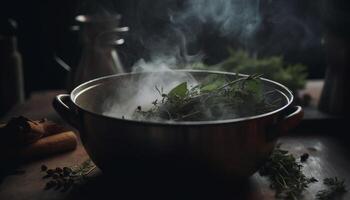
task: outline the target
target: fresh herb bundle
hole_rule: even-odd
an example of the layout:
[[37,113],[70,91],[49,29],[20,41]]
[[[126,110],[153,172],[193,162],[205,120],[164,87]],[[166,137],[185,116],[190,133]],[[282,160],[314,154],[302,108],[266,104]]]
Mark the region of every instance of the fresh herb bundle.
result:
[[270,186],[272,189],[276,190],[276,197],[281,198],[294,200],[299,199],[302,195],[303,191],[307,189],[310,183],[318,182],[314,177],[307,177],[303,174],[302,169],[303,166],[297,162],[296,158],[287,151],[280,149],[278,145],[273,152],[271,156],[264,166],[259,170],[260,176],[267,176],[271,183]]
[[165,94],[162,88],[155,87],[161,97],[160,101],[157,99],[152,102],[153,105],[151,109],[143,110],[141,106],[137,107],[132,117],[133,119],[144,120],[163,120],[186,121],[221,120],[222,119],[231,119],[239,117],[250,116],[259,114],[270,111],[274,109],[281,104],[282,98],[277,98],[273,101],[269,101],[268,95],[276,94],[275,90],[264,92],[262,83],[260,79],[260,75],[253,75],[245,77],[238,77],[233,80],[227,80],[221,77],[215,76],[210,76],[199,84],[188,88],[187,82],[184,82],[171,89],[169,93]]
[[347,191],[345,185],[345,180],[340,180],[336,177],[332,178],[325,178],[322,183],[328,187],[328,189],[320,190],[316,195],[317,200],[329,200],[334,199],[337,197],[338,197]]
[[41,167],[41,171],[46,173],[47,174],[43,176],[43,179],[48,179],[48,180],[45,186],[45,190],[53,189],[56,190],[60,190],[64,192],[68,190],[73,186],[83,181],[87,175],[93,171],[96,167],[96,165],[89,159],[85,160],[82,164],[70,167],[57,167],[53,169],[48,169],[47,165],[42,165]]

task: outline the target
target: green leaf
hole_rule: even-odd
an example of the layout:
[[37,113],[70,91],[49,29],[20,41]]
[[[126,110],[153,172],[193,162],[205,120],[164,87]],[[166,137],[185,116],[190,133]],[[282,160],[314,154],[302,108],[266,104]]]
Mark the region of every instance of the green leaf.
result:
[[186,95],[188,91],[187,86],[187,82],[184,82],[180,84],[173,88],[168,94],[168,95],[170,98],[177,97],[184,98]]
[[201,92],[211,92],[223,86],[225,82],[224,81],[223,79],[217,79],[217,80],[211,83],[209,83],[205,85],[203,85],[200,89]]
[[250,80],[246,80],[246,82],[244,84],[245,90],[255,96],[260,98],[262,95],[262,85],[260,80],[254,79],[248,79]]

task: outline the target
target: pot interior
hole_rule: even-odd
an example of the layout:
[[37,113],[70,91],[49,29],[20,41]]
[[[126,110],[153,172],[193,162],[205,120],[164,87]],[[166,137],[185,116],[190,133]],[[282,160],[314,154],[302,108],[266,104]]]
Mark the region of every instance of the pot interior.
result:
[[[73,90],[71,94],[71,99],[76,105],[84,110],[97,114],[120,119],[125,118],[129,118],[130,113],[134,112],[138,105],[151,104],[155,99],[160,98],[160,96],[155,87],[167,93],[173,87],[185,81],[187,82],[189,86],[198,84],[205,78],[211,75],[223,76],[225,79],[232,80],[236,79],[238,77],[235,73],[189,70],[180,70],[178,71],[148,72],[142,73],[131,73],[121,74],[103,77],[84,83]],[[266,79],[262,79],[263,83],[263,92],[267,92],[275,90],[275,92],[267,97],[270,103],[278,98],[282,99],[276,108],[276,109],[269,113],[265,113],[262,115],[272,114],[286,107],[292,102],[293,98],[292,94],[288,88],[278,83]],[[250,116],[253,117],[260,117],[258,116]],[[244,75],[237,75],[240,76],[246,76]]]

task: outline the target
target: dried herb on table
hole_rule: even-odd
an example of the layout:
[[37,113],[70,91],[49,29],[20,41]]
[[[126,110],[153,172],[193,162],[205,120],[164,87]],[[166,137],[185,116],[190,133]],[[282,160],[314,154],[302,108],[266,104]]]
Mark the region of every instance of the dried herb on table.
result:
[[195,86],[189,87],[186,81],[174,87],[166,94],[160,89],[156,87],[161,99],[157,99],[152,102],[153,108],[144,111],[141,106],[137,106],[132,118],[140,120],[156,120],[193,121],[212,120],[231,119],[239,117],[249,116],[264,113],[274,109],[283,102],[282,96],[277,96],[280,98],[267,98],[267,96],[276,94],[275,90],[265,92],[259,75],[253,75],[245,77],[239,77],[233,80],[227,80],[221,77],[215,76],[210,76],[199,84]]
[[271,183],[270,186],[272,189],[276,190],[276,197],[281,198],[287,199],[291,199],[295,200],[301,197],[303,192],[308,188],[309,184],[318,181],[313,177],[307,177],[303,174],[302,169],[303,166],[297,162],[296,158],[287,151],[280,149],[278,145],[273,152],[271,156],[264,166],[259,170],[260,176],[267,176]]
[[341,180],[336,177],[332,178],[326,178],[323,180],[323,184],[327,186],[327,189],[322,190],[317,193],[316,196],[317,200],[330,200],[335,199],[340,196],[347,191],[345,185],[345,180]]
[[42,179],[48,179],[48,181],[45,186],[44,190],[52,189],[57,190],[61,189],[62,192],[69,190],[71,187],[84,181],[88,174],[89,175],[96,167],[96,165],[89,159],[85,161],[82,164],[70,167],[62,167],[64,168],[57,167],[53,169],[48,169],[46,165],[42,165],[40,170],[46,173],[46,175],[42,177],[44,178]]

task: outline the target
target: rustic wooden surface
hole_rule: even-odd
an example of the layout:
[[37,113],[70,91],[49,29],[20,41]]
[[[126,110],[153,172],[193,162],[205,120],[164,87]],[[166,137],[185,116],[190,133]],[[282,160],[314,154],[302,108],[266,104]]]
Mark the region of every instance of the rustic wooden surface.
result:
[[[250,178],[237,184],[231,183],[222,185],[214,184],[208,184],[196,185],[186,184],[186,180],[181,184],[173,185],[169,183],[161,183],[154,187],[152,180],[148,181],[141,186],[136,183],[132,184],[122,183],[115,179],[105,176],[97,169],[86,182],[86,183],[64,193],[52,190],[43,190],[46,181],[42,179],[43,173],[39,171],[41,164],[45,164],[51,168],[59,166],[70,166],[78,164],[89,158],[80,142],[78,147],[75,151],[23,164],[18,168],[25,171],[25,174],[14,175],[6,177],[0,185],[0,200],[20,200],[24,199],[33,200],[40,200],[95,199],[138,199],[142,198],[149,199],[196,199],[200,198],[227,199],[270,200],[275,199],[273,191],[269,188],[269,184],[266,179],[255,174]],[[338,176],[346,179],[347,185],[350,185],[350,161],[349,157],[350,149],[346,146],[347,141],[341,140],[325,135],[319,135],[310,129],[310,134],[304,135],[299,134],[281,138],[282,148],[288,150],[297,157],[306,152],[310,154],[310,157],[304,165],[304,171],[307,176],[313,176],[319,180],[328,177]],[[23,115],[35,119],[46,117],[52,120],[60,121],[60,119],[53,110],[51,104],[52,99],[58,92],[46,92],[33,95],[29,101],[23,105],[16,106],[3,120],[7,120],[10,116]],[[320,182],[312,184],[310,188],[305,192],[303,199],[314,199],[316,192],[324,187]],[[350,193],[346,193],[342,199],[350,199]],[[328,133],[332,135],[332,130]]]

